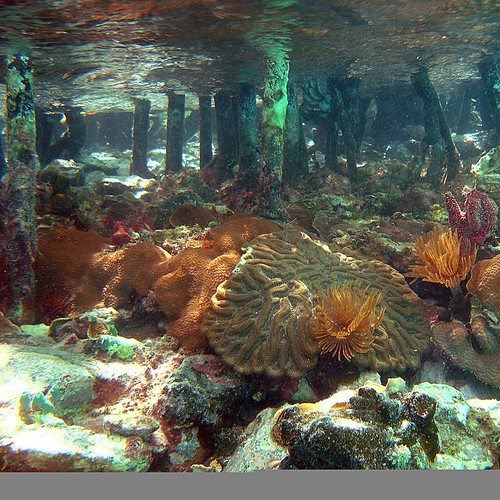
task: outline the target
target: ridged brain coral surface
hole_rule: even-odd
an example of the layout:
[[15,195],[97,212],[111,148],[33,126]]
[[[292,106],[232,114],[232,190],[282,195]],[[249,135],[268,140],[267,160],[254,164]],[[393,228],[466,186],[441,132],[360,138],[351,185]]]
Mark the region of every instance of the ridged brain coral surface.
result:
[[312,311],[317,297],[330,287],[353,282],[382,294],[381,306],[386,308],[381,326],[375,330],[373,343],[367,353],[356,353],[352,362],[361,367],[369,367],[377,371],[402,371],[419,366],[421,353],[429,346],[430,332],[423,303],[407,285],[402,275],[386,264],[376,261],[363,261],[348,257],[341,253],[334,253],[328,245],[316,243],[303,233],[292,229],[260,236],[243,246],[244,252],[231,277],[221,284],[212,298],[211,308],[204,317],[202,325],[211,345],[222,358],[237,371],[245,374],[264,373],[272,377],[288,376],[298,378],[316,365],[320,350],[318,342],[311,337]]

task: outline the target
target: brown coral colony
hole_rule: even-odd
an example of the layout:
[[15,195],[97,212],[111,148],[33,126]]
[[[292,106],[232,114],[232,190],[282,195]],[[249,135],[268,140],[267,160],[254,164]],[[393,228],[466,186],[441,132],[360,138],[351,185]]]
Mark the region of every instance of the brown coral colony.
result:
[[[189,349],[207,346],[206,336],[199,328],[204,312],[208,309],[211,297],[220,283],[228,278],[240,257],[240,248],[243,243],[262,233],[280,230],[280,226],[271,221],[252,216],[234,215],[209,232],[201,247],[186,247],[173,257],[161,247],[150,243],[137,243],[114,250],[109,246],[109,240],[94,233],[59,228],[42,236],[39,242],[40,254],[35,263],[35,271],[39,285],[37,295],[44,318],[48,315],[50,320],[66,314],[69,304],[73,313],[82,313],[95,307],[126,307],[133,295],[153,301],[158,309],[171,321],[167,332],[177,339],[182,347]],[[70,304],[65,302],[68,289],[72,291]],[[54,296],[54,290],[62,291]]]
[[[114,250],[105,239],[91,233],[59,229],[42,237],[40,241],[41,256],[37,260],[35,267],[39,281],[73,292],[72,303],[77,314],[95,307],[126,307],[132,304],[131,298],[142,300],[148,310],[155,309],[169,320],[167,333],[178,340],[183,349],[202,348],[210,344],[225,362],[242,374],[263,373],[269,376],[298,378],[315,367],[319,354],[329,354],[338,360],[348,360],[361,367],[371,367],[378,370],[402,370],[418,365],[421,352],[428,345],[429,334],[420,299],[408,288],[402,276],[381,262],[353,260],[295,230],[284,230],[276,223],[258,217],[235,215],[210,230],[201,245],[188,246],[173,257],[158,246],[148,243],[136,243]],[[450,241],[436,233],[437,248],[419,244],[433,258],[437,252],[460,246],[456,234],[450,234]],[[460,260],[443,261],[452,270],[463,265]],[[50,291],[42,286],[38,289],[42,300]],[[468,258],[472,262],[476,249]]]

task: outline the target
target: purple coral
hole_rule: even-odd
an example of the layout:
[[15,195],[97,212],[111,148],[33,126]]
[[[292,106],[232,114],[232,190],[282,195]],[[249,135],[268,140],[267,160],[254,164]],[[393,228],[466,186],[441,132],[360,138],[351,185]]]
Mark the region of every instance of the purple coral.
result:
[[464,209],[462,209],[452,193],[448,192],[444,194],[445,200],[445,205],[448,212],[448,219],[449,225],[452,230],[456,230],[460,238],[465,242],[469,242],[468,247],[475,245],[480,246],[496,224],[497,218],[498,207],[494,201],[486,194],[473,189],[466,195],[464,203]]

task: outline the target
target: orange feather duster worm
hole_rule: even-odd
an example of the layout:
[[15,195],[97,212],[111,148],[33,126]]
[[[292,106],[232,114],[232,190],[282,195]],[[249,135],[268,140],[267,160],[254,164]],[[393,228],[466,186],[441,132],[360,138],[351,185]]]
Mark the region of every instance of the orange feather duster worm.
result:
[[320,297],[313,311],[315,321],[311,332],[313,337],[319,341],[322,354],[329,352],[339,360],[343,358],[350,360],[356,352],[363,353],[368,351],[373,341],[373,333],[380,325],[384,315],[385,309],[378,306],[382,298],[381,294],[355,284],[347,284],[337,287],[333,287]]
[[451,288],[458,286],[466,277],[475,261],[477,253],[477,246],[471,244],[467,241],[462,240],[458,235],[457,231],[448,230],[444,232],[437,228],[434,229],[422,237],[418,238],[416,242],[415,249],[420,262],[410,267],[409,272],[405,275],[417,278],[421,278],[425,281],[435,283],[439,283]]

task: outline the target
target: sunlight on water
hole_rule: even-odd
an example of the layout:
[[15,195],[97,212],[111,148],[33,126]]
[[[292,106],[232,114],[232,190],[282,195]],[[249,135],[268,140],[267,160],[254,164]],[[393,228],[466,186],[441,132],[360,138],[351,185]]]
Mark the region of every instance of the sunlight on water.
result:
[[497,43],[499,10],[496,2],[484,1],[345,1],[315,0],[306,2],[266,0],[255,1],[171,0],[111,2],[66,0],[49,2],[25,1],[2,7],[0,30],[0,54],[15,50],[32,53],[37,73],[37,93],[42,102],[49,104],[63,103],[67,100],[90,109],[131,109],[131,97],[139,95],[151,99],[154,107],[164,107],[164,93],[171,90],[202,93],[243,81],[262,84],[266,57],[273,52],[286,52],[291,60],[292,77],[297,81],[319,75],[357,76],[363,78],[365,88],[374,89],[409,81],[409,75],[418,64],[426,64],[436,85],[445,89],[457,80],[477,77],[476,65],[480,58],[493,54]]

